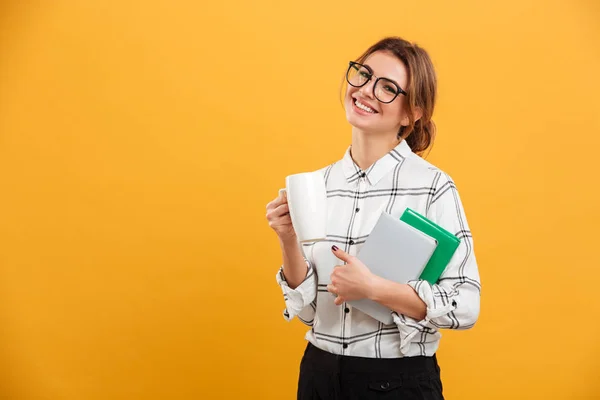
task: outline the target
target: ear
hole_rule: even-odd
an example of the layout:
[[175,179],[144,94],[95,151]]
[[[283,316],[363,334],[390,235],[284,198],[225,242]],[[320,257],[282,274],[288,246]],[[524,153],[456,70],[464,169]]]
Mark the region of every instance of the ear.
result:
[[[415,122],[419,120],[422,117],[423,113],[422,109],[418,107],[417,106],[413,112],[414,120]],[[408,112],[402,120],[401,123],[402,126],[408,126],[410,123]]]

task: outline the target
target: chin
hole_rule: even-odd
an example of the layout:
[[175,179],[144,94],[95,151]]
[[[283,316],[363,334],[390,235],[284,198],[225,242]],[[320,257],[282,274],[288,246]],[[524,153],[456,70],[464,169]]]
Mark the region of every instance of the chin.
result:
[[361,121],[357,118],[352,117],[354,116],[347,116],[347,120],[349,124],[355,128],[365,131],[370,129],[370,125],[363,122],[365,121]]
[[355,109],[352,98],[347,98],[345,106],[346,110],[346,118],[350,125],[365,132],[370,131],[377,131],[381,122],[378,117],[378,115],[362,115],[360,111],[358,113]]
[[368,121],[366,121],[362,118],[359,117],[361,116],[354,115],[350,112],[351,113],[347,113],[346,118],[349,124],[355,128],[365,132],[375,131],[377,130],[377,126],[376,126]]
[[356,128],[363,130],[367,130],[371,128],[372,130],[372,123],[370,123],[363,118],[362,119],[360,115],[355,114],[351,109],[346,108],[346,118],[349,124]]

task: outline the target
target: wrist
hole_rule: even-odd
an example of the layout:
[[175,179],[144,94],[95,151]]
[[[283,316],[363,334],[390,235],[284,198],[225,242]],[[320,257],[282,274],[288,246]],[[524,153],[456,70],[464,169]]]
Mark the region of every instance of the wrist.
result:
[[381,303],[386,301],[389,293],[393,293],[397,296],[399,295],[405,298],[415,291],[407,284],[402,284],[387,280],[379,276],[372,274],[372,278],[368,280],[366,296],[370,300]]
[[381,300],[381,295],[383,291],[382,287],[384,283],[384,279],[372,273],[370,273],[370,279],[366,279],[365,296],[368,299],[377,302]]
[[298,241],[296,235],[292,235],[288,236],[279,236],[279,241],[282,248],[287,248],[298,247]]

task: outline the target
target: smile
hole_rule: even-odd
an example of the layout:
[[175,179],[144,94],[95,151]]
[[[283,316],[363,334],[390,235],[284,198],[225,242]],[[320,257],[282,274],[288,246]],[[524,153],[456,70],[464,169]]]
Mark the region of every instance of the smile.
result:
[[368,106],[362,103],[357,99],[354,99],[354,104],[358,109],[363,111],[367,113],[374,114],[378,112],[374,110]]

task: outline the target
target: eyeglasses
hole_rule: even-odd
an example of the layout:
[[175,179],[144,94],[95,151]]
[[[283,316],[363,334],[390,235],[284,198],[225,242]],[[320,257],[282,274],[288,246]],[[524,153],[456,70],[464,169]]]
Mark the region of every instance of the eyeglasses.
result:
[[373,94],[377,100],[383,103],[391,103],[400,93],[407,97],[407,93],[393,81],[389,79],[380,77],[376,77],[370,67],[356,62],[350,61],[346,76],[346,79],[349,84],[354,87],[362,87],[373,78],[376,78],[373,88]]

